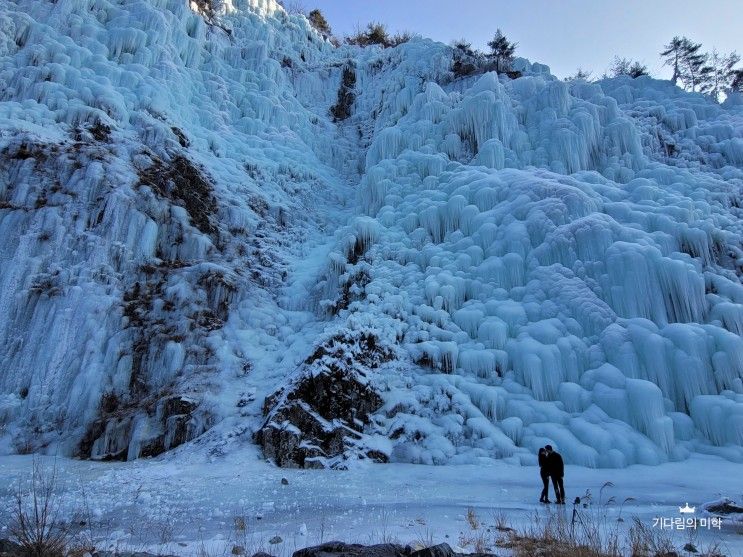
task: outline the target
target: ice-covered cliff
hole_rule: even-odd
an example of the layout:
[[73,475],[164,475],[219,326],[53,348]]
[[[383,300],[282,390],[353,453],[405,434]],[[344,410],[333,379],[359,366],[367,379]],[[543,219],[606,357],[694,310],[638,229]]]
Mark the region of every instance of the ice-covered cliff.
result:
[[60,0],[55,3],[0,0],[0,405],[0,449],[6,453],[40,450],[100,458],[132,458],[158,454],[192,439],[215,455],[258,437],[270,456],[292,465],[329,465],[360,457],[427,463],[470,462],[496,457],[531,464],[536,448],[550,441],[570,463],[606,467],[680,459],[697,450],[743,461],[743,102],[732,96],[723,106],[650,78],[563,83],[544,66],[517,59],[514,74],[455,76],[451,48],[420,38],[391,49],[330,46],[301,16],[288,15],[271,0],[233,0],[220,3],[213,18],[186,1]]

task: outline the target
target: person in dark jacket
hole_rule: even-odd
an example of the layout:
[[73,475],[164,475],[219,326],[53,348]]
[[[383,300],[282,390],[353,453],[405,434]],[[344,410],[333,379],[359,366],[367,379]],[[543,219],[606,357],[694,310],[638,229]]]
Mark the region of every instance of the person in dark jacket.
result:
[[558,504],[565,504],[565,495],[563,482],[564,472],[564,465],[562,457],[558,452],[554,451],[551,445],[546,445],[545,449],[547,453],[547,470],[553,484]]
[[538,457],[538,461],[540,469],[540,474],[543,484],[543,489],[541,493],[540,500],[541,503],[550,503],[548,498],[549,478],[549,473],[547,465],[547,452],[544,447],[539,449]]

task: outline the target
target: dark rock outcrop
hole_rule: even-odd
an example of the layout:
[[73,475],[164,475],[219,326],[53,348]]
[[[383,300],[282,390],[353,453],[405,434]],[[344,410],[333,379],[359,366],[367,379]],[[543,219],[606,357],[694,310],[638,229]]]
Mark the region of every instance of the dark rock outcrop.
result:
[[337,103],[331,109],[331,114],[336,122],[345,120],[351,116],[352,111],[352,107],[355,101],[355,96],[354,89],[356,82],[356,73],[353,66],[349,65],[343,69],[341,86],[339,87]]
[[294,553],[292,557],[408,557],[410,554],[410,549],[396,544],[381,544],[369,546],[365,546],[357,544],[349,544],[337,541],[331,541],[318,546],[311,547],[299,550]]
[[728,515],[739,514],[743,515],[743,507],[739,505],[731,499],[726,498],[716,502],[704,505],[704,509],[711,514],[720,515]]
[[456,555],[452,548],[446,543],[442,543],[437,545],[421,549],[412,553],[410,557],[452,557]]
[[[393,358],[393,351],[382,343],[377,335],[370,330],[346,330],[331,337],[320,344],[304,363],[295,379],[287,386],[266,399],[264,409],[267,419],[256,435],[257,442],[262,445],[265,456],[273,460],[278,466],[311,468],[340,467],[349,450],[363,437],[363,429],[370,423],[369,416],[382,405],[382,399],[369,382],[369,371]],[[361,450],[358,455],[384,461],[387,457],[377,451],[368,455]]]
[[408,546],[393,544],[382,544],[367,546],[356,544],[349,544],[337,541],[331,541],[321,545],[307,548],[296,551],[292,557],[486,557],[491,554],[465,554],[455,553],[451,547],[445,543],[414,551]]
[[205,234],[216,234],[217,228],[214,223],[214,217],[217,211],[217,203],[213,193],[213,185],[207,175],[187,157],[179,154],[173,157],[172,161],[164,161],[155,157],[151,166],[139,172],[139,183],[150,187],[161,196],[176,204],[185,208],[191,220],[191,224]]
[[[210,421],[208,414],[199,411],[199,404],[197,400],[184,395],[175,395],[160,399],[154,403],[151,417],[135,408],[124,407],[120,408],[115,400],[105,397],[102,403],[102,418],[93,423],[81,445],[81,454],[97,460],[125,460],[133,458],[156,456],[180,445],[196,437],[209,427]],[[146,439],[142,439],[136,447],[136,454],[131,454],[131,442],[136,424],[138,418],[148,420],[153,427],[151,434]]]

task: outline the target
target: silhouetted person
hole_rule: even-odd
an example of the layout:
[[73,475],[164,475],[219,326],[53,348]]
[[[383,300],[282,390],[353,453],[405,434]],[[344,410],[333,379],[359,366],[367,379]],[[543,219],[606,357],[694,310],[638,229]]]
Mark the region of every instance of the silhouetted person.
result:
[[558,504],[565,504],[565,495],[563,483],[564,471],[564,465],[563,460],[560,454],[554,451],[551,445],[546,445],[545,449],[547,453],[547,467],[548,473],[553,483],[553,485]]
[[540,502],[545,503],[550,503],[548,498],[549,476],[547,457],[547,452],[545,448],[540,448],[538,455],[538,461],[540,469],[540,474],[543,484],[543,489],[540,498]]

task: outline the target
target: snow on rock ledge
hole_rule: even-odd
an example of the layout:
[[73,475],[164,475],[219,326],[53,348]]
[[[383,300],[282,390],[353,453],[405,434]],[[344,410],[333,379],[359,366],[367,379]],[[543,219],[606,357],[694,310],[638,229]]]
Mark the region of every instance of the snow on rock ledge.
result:
[[374,330],[367,328],[341,329],[321,342],[303,364],[289,384],[267,398],[264,404],[265,423],[255,436],[266,456],[282,467],[320,468],[325,467],[342,468],[349,459],[370,458],[376,461],[387,461],[387,455],[364,447],[364,429],[369,425],[370,415],[381,407],[382,400],[371,381],[375,369],[394,358],[393,348],[386,345]]
[[191,8],[200,13],[207,9],[218,15],[231,14],[243,10],[249,10],[261,16],[271,16],[277,13],[285,13],[283,7],[275,0],[189,0]]

